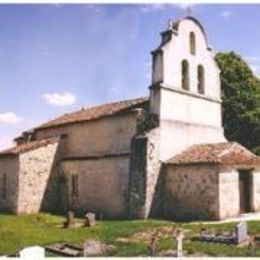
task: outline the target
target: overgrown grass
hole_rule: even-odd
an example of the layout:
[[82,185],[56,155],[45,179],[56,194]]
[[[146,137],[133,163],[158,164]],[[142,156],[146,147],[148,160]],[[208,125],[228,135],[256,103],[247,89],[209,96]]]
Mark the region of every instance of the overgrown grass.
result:
[[[246,247],[237,247],[234,245],[228,245],[217,243],[211,243],[195,241],[192,238],[199,232],[202,227],[213,229],[217,232],[230,230],[234,229],[236,223],[220,224],[205,224],[177,223],[166,221],[155,220],[125,221],[106,221],[100,222],[95,227],[89,228],[84,227],[80,228],[68,229],[61,228],[65,218],[60,216],[55,216],[47,214],[27,215],[16,216],[0,214],[0,255],[8,254],[12,254],[18,251],[25,246],[34,245],[47,245],[52,243],[63,242],[78,244],[82,243],[88,239],[97,239],[106,243],[113,244],[117,247],[116,256],[145,256],[149,255],[149,249],[147,245],[141,241],[139,242],[120,242],[115,239],[122,237],[130,237],[136,232],[148,230],[157,227],[179,227],[186,230],[184,245],[184,250],[190,254],[197,253],[203,253],[212,256],[260,256],[260,249],[256,249],[252,252]],[[176,249],[176,243],[173,237],[159,240],[159,246],[160,250]],[[250,234],[255,234],[260,233],[260,221],[253,221],[249,223],[249,230]]]

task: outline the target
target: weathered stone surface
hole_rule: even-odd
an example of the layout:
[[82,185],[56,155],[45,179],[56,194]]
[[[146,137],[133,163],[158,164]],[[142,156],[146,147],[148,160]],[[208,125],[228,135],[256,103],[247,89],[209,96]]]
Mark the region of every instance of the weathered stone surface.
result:
[[247,223],[245,222],[240,222],[240,223],[236,225],[236,243],[239,244],[243,243],[247,241],[249,241],[249,239],[247,227]]
[[18,202],[18,177],[19,165],[19,161],[17,156],[13,157],[4,158],[0,159],[0,211],[12,212],[15,213],[17,212]]
[[36,131],[36,138],[38,139],[47,138],[53,136],[57,136],[57,134],[65,134],[69,135],[66,141],[66,157],[83,157],[88,155],[111,154],[126,152],[130,152],[130,143],[132,136],[134,136],[136,129],[136,119],[134,113],[131,113],[127,115],[118,115],[109,117],[94,121],[87,122],[83,122],[79,124],[70,125],[66,125],[62,127],[57,127],[48,129],[44,129]]
[[86,226],[91,227],[96,225],[96,217],[94,213],[88,212],[89,213],[85,214],[86,224]]
[[[37,213],[42,209],[44,203],[47,208],[47,204],[52,204],[58,196],[57,191],[55,189],[54,182],[50,182],[52,172],[55,162],[56,153],[58,148],[58,143],[54,143],[38,149],[21,154],[19,160],[20,164],[19,175],[19,185],[17,188],[19,191],[18,203],[18,207],[17,211],[20,213]],[[50,191],[53,197],[49,200],[45,197]]]
[[65,228],[74,228],[76,226],[76,222],[74,217],[74,213],[73,211],[69,211],[67,214],[67,217],[65,222],[64,225]]
[[96,240],[89,240],[85,242],[83,246],[83,255],[84,257],[89,256],[102,256],[104,253],[104,249],[103,244]]
[[209,167],[207,165],[189,166],[173,166],[169,165],[167,169],[165,185],[164,210],[164,217],[172,219],[183,219],[187,220],[192,219],[218,219],[219,215],[219,202],[218,179],[218,168],[213,166]]
[[[128,194],[129,162],[129,156],[121,156],[123,157],[105,158],[97,160],[74,160],[62,162],[61,170],[65,179],[65,185],[64,190],[67,197],[66,198],[64,208],[67,207],[76,211],[82,211],[83,209],[82,216],[86,211],[98,215],[102,212],[104,219],[109,218],[121,218],[126,216],[128,212]],[[78,195],[76,196],[72,194],[72,175],[76,174],[78,175]]]
[[20,258],[25,259],[44,259],[45,257],[45,249],[43,247],[37,246],[31,246],[33,247],[28,247],[23,249],[19,252]]
[[110,256],[114,254],[116,252],[117,248],[117,247],[113,245],[109,245],[103,244],[103,249],[104,253],[106,256]]
[[132,146],[130,178],[130,215],[135,218],[148,218],[151,212],[152,208],[153,200],[155,196],[160,170],[161,163],[159,161],[159,149],[160,145],[159,138],[159,130],[160,129],[156,128],[151,130],[144,135],[134,137],[132,141]]
[[234,217],[240,214],[240,210],[239,201],[240,201],[239,194],[239,176],[237,171],[233,169],[222,167],[221,167],[219,171],[219,218],[222,219],[229,217]]
[[177,257],[182,257],[183,255],[183,242],[184,234],[183,230],[179,229],[176,232],[177,249]]

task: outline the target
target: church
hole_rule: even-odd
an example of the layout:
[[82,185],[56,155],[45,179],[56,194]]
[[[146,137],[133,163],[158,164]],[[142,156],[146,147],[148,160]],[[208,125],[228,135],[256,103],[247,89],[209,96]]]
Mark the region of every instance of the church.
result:
[[24,132],[14,140],[16,144],[11,148],[0,152],[0,212],[10,212],[15,214],[45,212],[65,214],[70,209],[80,216],[88,212],[102,215],[104,219],[145,219],[150,217],[174,220],[191,220],[196,219],[219,220],[237,216],[243,213],[260,211],[260,158],[236,142],[229,142],[225,139],[222,126],[220,73],[203,27],[196,18],[188,16],[176,21],[171,21],[161,35],[161,43],[152,53],[152,80],[149,89],[149,97],[144,97],[105,104],[69,113]]

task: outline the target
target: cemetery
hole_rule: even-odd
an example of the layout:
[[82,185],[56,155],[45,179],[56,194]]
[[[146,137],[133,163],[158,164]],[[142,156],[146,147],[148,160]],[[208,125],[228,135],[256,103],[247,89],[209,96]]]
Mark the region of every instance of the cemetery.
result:
[[47,214],[21,215],[17,216],[4,214],[0,214],[0,237],[2,238],[0,244],[0,256],[18,256],[32,254],[36,254],[46,256],[67,256],[71,257],[94,256],[174,256],[178,257],[185,256],[237,256],[260,256],[260,221],[246,221],[225,223],[213,222],[175,222],[151,219],[149,220],[128,220],[112,221],[100,219],[94,214],[90,212],[83,218],[79,218],[75,217],[73,212],[68,212],[66,217]]

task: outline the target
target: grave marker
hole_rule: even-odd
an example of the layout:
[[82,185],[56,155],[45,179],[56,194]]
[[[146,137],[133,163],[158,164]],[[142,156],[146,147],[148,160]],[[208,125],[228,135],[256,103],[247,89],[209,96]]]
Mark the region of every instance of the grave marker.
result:
[[103,246],[99,241],[95,240],[89,240],[85,242],[83,246],[83,255],[84,257],[91,256],[102,256],[104,252],[103,251]]
[[247,227],[247,223],[244,221],[236,225],[235,234],[236,232],[236,243],[239,244],[240,244],[249,240],[248,232]]
[[183,241],[184,235],[183,231],[179,229],[179,231],[178,229],[176,233],[177,247],[177,257],[183,257]]
[[96,225],[96,217],[94,213],[89,213],[91,212],[87,213],[85,216],[86,220],[86,226],[91,227]]
[[75,225],[74,212],[72,211],[68,211],[67,216],[66,222],[64,224],[66,228],[70,228],[75,227]]
[[19,252],[20,258],[25,259],[33,259],[31,260],[40,259],[44,259],[45,257],[45,249],[39,246],[31,246],[33,247],[28,247],[23,249]]

